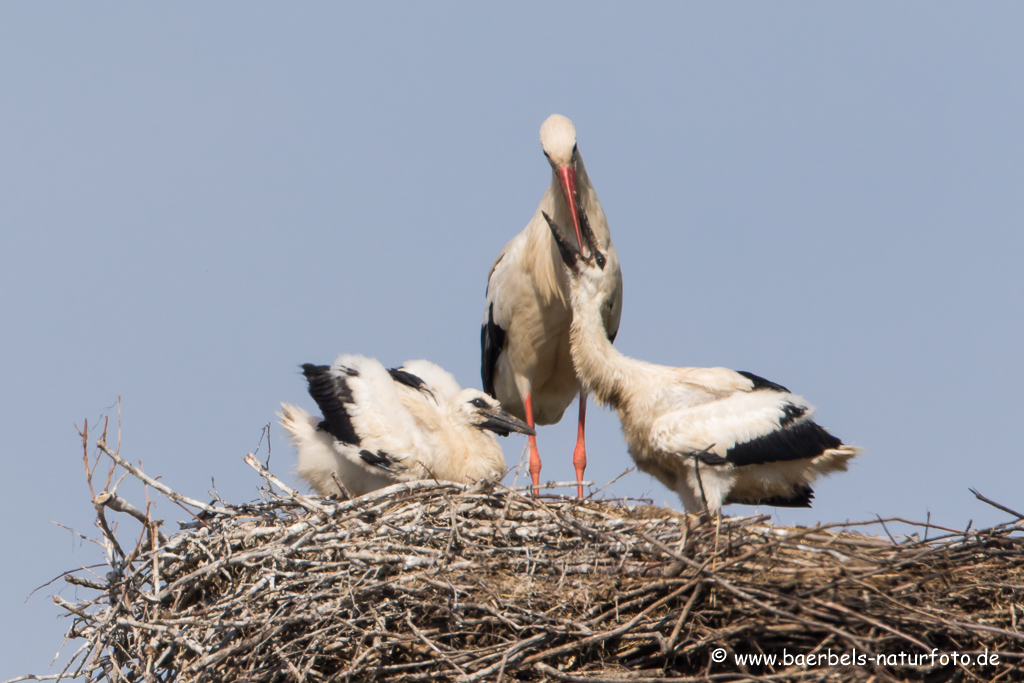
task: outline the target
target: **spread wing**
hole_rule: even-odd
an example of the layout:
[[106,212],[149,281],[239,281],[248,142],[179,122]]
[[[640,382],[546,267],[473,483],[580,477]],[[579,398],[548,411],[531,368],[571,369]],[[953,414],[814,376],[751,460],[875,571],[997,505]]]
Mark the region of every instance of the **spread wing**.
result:
[[396,383],[391,374],[376,360],[361,355],[341,355],[332,366],[303,365],[303,371],[309,382],[309,391],[325,417],[317,427],[333,437],[336,452],[351,462],[377,474],[400,471],[423,450],[424,436],[399,395]]

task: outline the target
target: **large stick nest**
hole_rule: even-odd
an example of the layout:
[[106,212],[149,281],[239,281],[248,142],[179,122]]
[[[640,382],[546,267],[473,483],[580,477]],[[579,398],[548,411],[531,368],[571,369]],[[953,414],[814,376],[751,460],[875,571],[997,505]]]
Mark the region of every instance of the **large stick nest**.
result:
[[[248,455],[247,462],[268,481],[259,503],[206,505],[172,492],[127,463],[101,441],[100,448],[129,472],[176,501],[202,510],[170,538],[159,532],[159,523],[108,489],[94,496],[98,523],[111,565],[107,576],[70,573],[66,578],[90,595],[73,603],[56,598],[74,620],[68,637],[85,641],[66,669],[67,675],[110,681],[456,680],[671,681],[797,680],[806,681],[917,680],[1022,680],[1024,641],[1018,622],[1024,610],[1024,527],[1021,521],[978,531],[954,531],[921,524],[916,535],[899,539],[857,533],[855,524],[782,529],[757,516],[706,521],[665,509],[545,495],[537,497],[499,486],[488,490],[431,482],[402,485],[346,501],[316,499],[293,492]],[[763,653],[778,660],[740,663],[733,656]],[[109,516],[122,517],[116,538]]]

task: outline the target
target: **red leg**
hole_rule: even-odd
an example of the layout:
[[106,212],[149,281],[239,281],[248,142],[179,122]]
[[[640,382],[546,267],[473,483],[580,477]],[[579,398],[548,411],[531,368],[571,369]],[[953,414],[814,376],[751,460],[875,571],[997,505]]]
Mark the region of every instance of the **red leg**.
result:
[[587,396],[586,392],[581,389],[579,396],[579,417],[577,442],[574,450],[573,461],[576,472],[578,485],[577,488],[578,498],[583,498],[583,490],[582,483],[587,462],[584,437]]
[[[534,495],[539,495],[539,476],[541,469],[541,464],[535,435],[530,435],[528,439],[530,451],[529,462],[529,470],[534,489],[533,490]],[[532,409],[532,395],[528,393],[525,398],[526,423],[531,427],[535,427]]]

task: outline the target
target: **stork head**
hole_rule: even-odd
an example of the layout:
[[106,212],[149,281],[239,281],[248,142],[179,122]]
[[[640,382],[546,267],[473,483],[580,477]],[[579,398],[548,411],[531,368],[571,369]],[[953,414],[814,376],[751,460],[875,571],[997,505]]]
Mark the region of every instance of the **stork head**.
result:
[[452,399],[452,405],[456,417],[479,429],[488,430],[502,436],[508,436],[512,431],[534,436],[535,432],[529,425],[503,410],[497,400],[476,389],[464,389]]
[[566,204],[572,217],[578,244],[582,253],[587,254],[588,250],[582,240],[579,214],[581,209],[577,187],[577,167],[579,160],[575,127],[569,119],[559,114],[552,114],[542,125],[540,132],[540,139],[544,153],[552,167],[553,172],[559,183]]

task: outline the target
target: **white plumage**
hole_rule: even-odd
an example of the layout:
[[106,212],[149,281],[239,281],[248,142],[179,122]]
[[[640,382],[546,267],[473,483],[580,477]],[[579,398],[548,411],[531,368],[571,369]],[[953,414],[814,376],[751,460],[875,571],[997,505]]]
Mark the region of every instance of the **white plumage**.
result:
[[606,336],[602,313],[608,298],[603,271],[609,265],[583,214],[581,218],[581,236],[587,255],[581,254],[550,217],[545,216],[571,279],[571,298],[574,315],[570,330],[572,359],[581,381],[599,402],[617,408],[629,452],[639,467],[678,493],[688,512],[706,509],[715,514],[724,504],[735,503],[808,507],[813,496],[810,484],[820,475],[846,470],[848,460],[860,450],[847,445],[811,420],[813,406],[783,387],[755,375],[722,368],[693,368],[660,366],[630,358],[616,351]]
[[[557,423],[580,389],[569,352],[569,328],[572,316],[569,300],[568,281],[543,214],[551,215],[564,226],[573,226],[574,232],[563,233],[565,239],[579,240],[579,213],[585,209],[591,221],[595,238],[608,263],[602,274],[609,295],[602,319],[612,340],[618,329],[621,312],[622,282],[618,261],[605,216],[577,148],[575,127],[568,118],[556,114],[546,119],[540,130],[541,145],[552,169],[552,179],[531,222],[502,249],[489,274],[484,319],[481,333],[483,390],[498,399],[506,410],[532,425]],[[577,445],[573,457],[578,481],[582,481],[586,461],[584,433],[586,396],[581,394]],[[535,437],[530,437],[530,474],[535,487],[538,483],[541,464]]]
[[355,496],[399,482],[431,478],[466,483],[503,477],[507,467],[494,433],[506,435],[512,431],[534,433],[526,424],[501,410],[498,401],[475,389],[462,389],[451,374],[429,361],[409,361],[400,368],[388,370],[376,360],[356,355],[341,355],[332,366],[303,365],[303,371],[309,383],[309,390],[324,416],[320,420],[300,408],[283,403],[280,423],[288,432],[298,452],[297,473],[323,496],[340,492],[335,477]]

